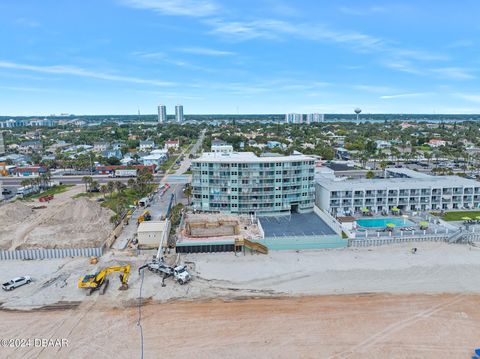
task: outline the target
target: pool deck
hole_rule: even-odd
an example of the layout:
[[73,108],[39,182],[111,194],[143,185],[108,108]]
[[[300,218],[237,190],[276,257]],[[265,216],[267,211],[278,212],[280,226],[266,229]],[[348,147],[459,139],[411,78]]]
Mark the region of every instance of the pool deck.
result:
[[[403,227],[411,227],[417,225],[409,219],[398,217],[375,217],[373,218],[359,218],[355,221],[359,227],[366,228],[374,228],[376,229],[381,228],[385,228],[388,223],[395,224],[396,228]],[[364,222],[371,222],[373,225],[368,225]]]
[[[386,225],[375,227],[364,227],[357,223],[357,228],[352,229],[356,239],[367,238],[388,238],[394,236],[396,237],[401,236],[420,236],[443,235],[454,232],[454,230],[448,228],[440,223],[437,223],[437,218],[429,214],[423,213],[424,214],[410,215],[406,218],[407,224],[405,225],[398,225],[391,231],[386,231]],[[356,221],[369,220],[384,220],[395,219],[394,223],[405,219],[401,216],[380,216],[355,216]],[[421,230],[418,223],[424,221],[430,222],[426,230]]]

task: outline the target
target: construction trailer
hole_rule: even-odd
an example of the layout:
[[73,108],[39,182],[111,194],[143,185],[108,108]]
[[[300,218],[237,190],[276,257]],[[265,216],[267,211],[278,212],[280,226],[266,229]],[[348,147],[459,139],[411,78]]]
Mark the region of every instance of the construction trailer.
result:
[[167,225],[166,221],[144,221],[139,224],[137,231],[138,249],[157,249],[166,231],[168,231]]

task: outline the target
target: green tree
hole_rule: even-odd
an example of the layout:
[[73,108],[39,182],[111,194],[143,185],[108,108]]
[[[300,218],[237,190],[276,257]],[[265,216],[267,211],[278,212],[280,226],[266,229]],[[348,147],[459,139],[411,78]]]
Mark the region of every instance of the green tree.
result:
[[85,185],[85,192],[88,192],[88,189],[91,184],[93,181],[92,177],[90,176],[83,176],[82,179],[82,181]]
[[366,174],[366,178],[369,179],[373,179],[375,176],[374,172],[371,170],[369,170]]

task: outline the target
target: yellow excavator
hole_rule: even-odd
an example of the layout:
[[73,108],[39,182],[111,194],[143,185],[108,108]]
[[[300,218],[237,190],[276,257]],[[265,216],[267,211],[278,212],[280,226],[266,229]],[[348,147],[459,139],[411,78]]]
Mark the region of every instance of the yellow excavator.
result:
[[103,295],[108,287],[110,281],[106,278],[110,273],[117,272],[124,272],[120,276],[121,286],[118,290],[124,290],[128,289],[128,283],[127,283],[131,268],[130,264],[123,266],[113,266],[104,268],[95,274],[90,275],[86,275],[80,278],[78,282],[78,288],[82,288],[89,289],[87,295],[91,295],[96,290],[102,289],[100,293]]
[[150,221],[152,218],[150,212],[147,210],[145,210],[142,215],[138,217],[137,222],[139,225],[142,222],[146,221]]

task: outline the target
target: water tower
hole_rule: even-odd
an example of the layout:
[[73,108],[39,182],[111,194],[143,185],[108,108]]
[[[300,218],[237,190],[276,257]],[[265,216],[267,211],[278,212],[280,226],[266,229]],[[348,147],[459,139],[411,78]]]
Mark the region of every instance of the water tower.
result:
[[362,110],[359,108],[357,108],[353,111],[355,112],[357,121],[359,120],[359,114],[360,114]]

